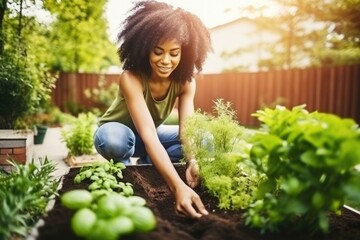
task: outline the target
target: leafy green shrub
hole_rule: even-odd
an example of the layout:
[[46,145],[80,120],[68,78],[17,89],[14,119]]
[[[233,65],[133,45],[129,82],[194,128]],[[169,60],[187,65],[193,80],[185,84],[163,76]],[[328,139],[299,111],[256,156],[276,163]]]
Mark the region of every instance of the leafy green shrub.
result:
[[185,137],[190,143],[184,146],[184,150],[187,155],[193,155],[199,164],[200,170],[200,178],[211,194],[219,199],[219,207],[226,209],[244,209],[251,203],[257,186],[262,177],[255,171],[249,160],[249,151],[250,147],[247,143],[248,133],[247,129],[239,125],[235,118],[235,112],[231,109],[231,104],[220,99],[215,102],[214,115],[209,115],[198,111],[187,120],[185,127]]
[[49,123],[48,124],[52,126],[63,126],[67,124],[70,124],[76,121],[77,119],[77,118],[69,113],[62,112],[58,107],[52,107],[48,112],[49,119]]
[[77,102],[72,100],[70,100],[65,102],[65,107],[66,111],[70,113],[71,115],[76,116],[83,112],[87,111],[86,110],[84,106]]
[[68,128],[64,126],[61,133],[64,140],[69,151],[69,156],[79,156],[85,154],[91,154],[93,151],[93,142],[94,126],[96,118],[93,114],[89,112],[90,113],[84,114],[86,113],[81,113],[73,124]]
[[16,122],[19,118],[24,116],[28,113],[32,106],[32,102],[31,102],[34,93],[34,89],[32,85],[32,81],[31,77],[28,73],[25,64],[9,55],[4,54],[0,56],[0,129],[10,129],[15,127]]
[[0,171],[0,239],[13,239],[9,237],[16,235],[25,237],[29,230],[44,213],[50,199],[56,195],[58,187],[59,181],[52,176],[52,175],[56,169],[51,161],[46,158],[37,165],[33,162],[23,165],[14,161],[10,161],[14,169],[9,173],[2,171]]
[[305,106],[297,106],[291,110],[278,106],[274,109],[259,110],[254,114],[263,124],[259,132],[255,134],[252,140],[253,144],[250,155],[258,170],[266,175],[267,179],[258,187],[257,199],[246,212],[246,223],[263,231],[274,230],[289,225],[321,231],[325,233],[329,231],[329,223],[328,214],[331,212],[339,214],[346,198],[360,199],[360,179],[355,167],[360,161],[360,129],[352,119],[342,119],[336,115],[315,112],[311,113],[305,110]]
[[55,77],[46,72],[46,68],[42,66],[36,66],[31,63],[29,59],[25,59],[22,57],[18,57],[14,52],[0,54],[0,129],[11,129],[24,126],[21,125],[26,117],[35,113],[48,104],[50,97],[51,89],[54,87]]

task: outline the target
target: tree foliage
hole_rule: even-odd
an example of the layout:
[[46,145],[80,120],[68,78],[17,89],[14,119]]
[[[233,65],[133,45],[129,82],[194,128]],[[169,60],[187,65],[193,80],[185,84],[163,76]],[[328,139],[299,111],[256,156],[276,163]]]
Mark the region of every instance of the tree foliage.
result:
[[32,80],[31,76],[27,72],[27,68],[23,61],[19,61],[7,54],[0,55],[0,125],[0,129],[9,129],[14,128],[17,120],[25,115],[31,107],[31,102],[28,100],[31,100],[34,92],[31,85]]
[[34,34],[34,30],[39,27],[34,17],[24,15],[24,12],[34,5],[34,1],[18,0],[9,1],[3,0],[0,5],[0,43],[0,103],[0,128],[4,128],[9,129],[18,127],[19,122],[22,118],[30,115],[38,111],[50,100],[50,92],[54,82],[54,78],[49,74],[45,64],[40,62],[36,62],[29,39]]
[[328,32],[326,36],[327,39],[325,48],[321,51],[314,52],[314,54],[322,64],[353,64],[360,63],[360,0],[333,0],[316,2],[308,0],[305,5],[304,12],[312,17],[317,21],[325,22]]
[[[259,30],[271,31],[279,36],[279,40],[275,42],[270,42],[264,38],[259,49],[259,44],[251,51],[264,51],[269,53],[270,57],[259,58],[258,65],[260,69],[268,69],[277,68],[284,69],[301,67],[318,66],[329,64],[339,65],[340,64],[355,64],[360,63],[360,0],[323,0],[319,1],[305,0],[273,0],[267,4],[277,7],[277,14],[268,15],[266,7],[248,7],[242,10],[243,14],[250,14],[254,17],[253,22]],[[250,49],[238,49],[232,54],[237,55]]]
[[104,8],[107,0],[91,1],[82,0],[70,1],[66,1],[48,0],[44,2],[44,8],[50,12],[55,17],[50,26],[49,38],[51,44],[49,48],[50,58],[50,63],[53,70],[72,72],[98,72],[112,65],[116,64],[116,52],[115,45],[110,42],[107,32],[107,23],[104,17]]
[[[67,1],[47,0],[43,1],[35,0],[0,0],[0,96],[1,100],[0,119],[0,128],[25,127],[19,125],[19,121],[40,111],[47,111],[50,105],[50,93],[55,83],[55,75],[56,71],[89,72],[99,72],[115,64],[117,60],[115,44],[110,42],[107,32],[107,23],[104,17],[104,8],[106,0],[88,2],[84,0]],[[48,16],[45,22],[42,18],[44,14]]]

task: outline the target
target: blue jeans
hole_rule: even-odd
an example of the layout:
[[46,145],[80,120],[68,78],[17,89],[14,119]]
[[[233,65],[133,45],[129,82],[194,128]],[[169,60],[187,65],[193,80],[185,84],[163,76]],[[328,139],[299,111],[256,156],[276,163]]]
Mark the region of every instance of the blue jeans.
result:
[[[120,161],[127,165],[131,165],[130,157],[139,157],[138,164],[152,164],[150,157],[147,155],[144,143],[138,134],[125,125],[117,122],[109,122],[102,125],[95,131],[94,138],[94,144],[98,153],[108,160],[112,159],[115,163]],[[159,140],[164,147],[173,163],[179,162],[183,157],[183,153],[181,143],[179,139],[179,126],[175,125],[161,125],[156,129]]]

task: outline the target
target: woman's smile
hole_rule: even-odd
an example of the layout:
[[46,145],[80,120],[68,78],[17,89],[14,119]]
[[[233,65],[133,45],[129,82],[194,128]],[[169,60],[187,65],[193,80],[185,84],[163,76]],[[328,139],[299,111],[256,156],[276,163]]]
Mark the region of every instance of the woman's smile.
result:
[[149,59],[151,68],[152,68],[153,74],[157,75],[158,77],[165,78],[169,77],[171,73],[175,70],[179,63],[181,58],[181,46],[179,42],[175,39],[171,40],[162,41],[151,51]]
[[172,68],[170,67],[166,67],[158,66],[159,71],[164,74],[166,74],[172,71]]

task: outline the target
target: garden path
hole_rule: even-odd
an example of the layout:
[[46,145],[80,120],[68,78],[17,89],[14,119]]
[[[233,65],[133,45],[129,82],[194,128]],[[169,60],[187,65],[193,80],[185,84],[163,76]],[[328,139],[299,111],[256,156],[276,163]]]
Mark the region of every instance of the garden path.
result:
[[66,146],[65,142],[62,141],[61,134],[61,127],[56,127],[54,128],[48,128],[44,140],[43,144],[38,144],[34,145],[33,154],[33,159],[35,160],[44,159],[46,156],[49,160],[53,161],[57,170],[54,173],[56,177],[62,176],[68,173],[69,167],[64,160],[68,154],[68,150]]
[[[61,127],[52,127],[47,130],[44,140],[43,144],[38,144],[34,145],[33,152],[33,158],[35,161],[39,161],[39,159],[44,159],[46,156],[50,160],[54,162],[57,169],[54,174],[56,177],[60,177],[68,173],[70,168],[68,164],[64,161],[68,154],[68,150],[65,143],[62,139],[61,134]],[[132,158],[132,163],[135,164],[136,160],[135,158]]]

